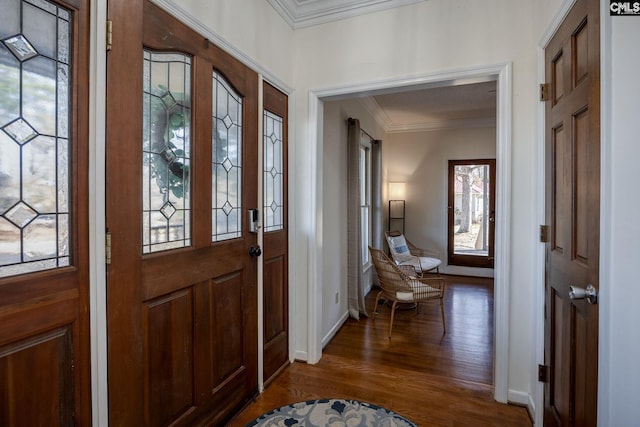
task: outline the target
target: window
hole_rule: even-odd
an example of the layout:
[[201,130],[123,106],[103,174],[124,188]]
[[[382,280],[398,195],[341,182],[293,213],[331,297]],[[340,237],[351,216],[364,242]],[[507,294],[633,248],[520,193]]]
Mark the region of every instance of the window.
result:
[[371,214],[371,139],[365,134],[361,132],[361,141],[359,161],[360,206],[361,216],[361,231],[362,265],[366,267],[370,264],[370,260],[368,246],[371,245],[371,235],[372,237],[371,227],[372,221]]

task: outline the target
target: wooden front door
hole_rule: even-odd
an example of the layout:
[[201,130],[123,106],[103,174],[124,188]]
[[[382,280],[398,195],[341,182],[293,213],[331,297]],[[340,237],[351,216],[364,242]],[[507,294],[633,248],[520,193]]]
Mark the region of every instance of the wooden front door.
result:
[[257,235],[248,231],[248,209],[257,209],[258,75],[149,1],[111,0],[108,14],[113,23],[113,47],[108,55],[107,84],[107,222],[112,244],[108,278],[109,419],[111,425],[220,425],[257,392],[257,258],[249,255],[250,248],[257,246]]
[[[598,308],[596,300],[578,299],[581,295],[578,288],[585,289],[591,285],[597,293],[599,286],[600,127],[599,88],[599,2],[595,0],[578,0],[545,50],[546,80],[550,85],[549,98],[546,102],[546,222],[550,226],[549,241],[546,245],[545,362],[549,369],[545,392],[545,412],[544,421],[546,426],[595,426],[597,422],[598,326]],[[575,294],[570,298],[571,286]]]
[[2,2],[0,25],[0,426],[58,426],[91,425],[91,414],[89,309],[88,198],[88,145],[89,3],[84,1],[10,0]]
[[265,384],[269,382],[283,368],[289,364],[288,305],[288,232],[287,210],[288,206],[287,187],[287,119],[287,96],[269,84],[264,82],[263,97],[264,112],[263,117],[264,128],[263,135],[264,204],[263,223],[264,236],[263,243],[264,272],[263,277],[263,300],[264,312],[263,319],[264,349],[263,358]]

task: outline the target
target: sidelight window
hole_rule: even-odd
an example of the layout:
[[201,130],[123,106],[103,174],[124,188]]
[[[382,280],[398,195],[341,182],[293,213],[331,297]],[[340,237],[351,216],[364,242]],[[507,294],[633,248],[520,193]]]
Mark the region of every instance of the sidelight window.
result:
[[58,5],[44,0],[26,0],[3,3],[0,21],[0,277],[4,277],[67,266],[71,264],[71,197],[70,193],[71,157],[70,103],[72,86],[71,63],[71,13]]

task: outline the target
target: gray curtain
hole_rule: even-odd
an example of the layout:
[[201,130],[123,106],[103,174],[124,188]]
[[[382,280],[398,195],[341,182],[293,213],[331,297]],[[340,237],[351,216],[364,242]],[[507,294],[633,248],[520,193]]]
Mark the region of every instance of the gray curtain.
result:
[[[372,246],[377,249],[383,249],[383,235],[384,231],[383,220],[382,197],[382,140],[374,140],[372,144],[371,163],[371,195],[372,217]],[[373,285],[379,286],[377,274],[372,274]]]
[[372,169],[371,184],[372,227],[372,246],[377,249],[382,249],[384,228],[383,229],[382,188],[382,140],[374,140],[372,144],[371,169]]
[[358,119],[349,118],[347,121],[348,127],[347,149],[348,153],[348,210],[347,214],[348,226],[347,238],[348,242],[348,306],[349,314],[352,318],[359,319],[360,315],[367,316],[364,300],[364,289],[362,269],[362,257],[360,240],[361,230],[361,218],[359,188],[360,127],[360,123]]

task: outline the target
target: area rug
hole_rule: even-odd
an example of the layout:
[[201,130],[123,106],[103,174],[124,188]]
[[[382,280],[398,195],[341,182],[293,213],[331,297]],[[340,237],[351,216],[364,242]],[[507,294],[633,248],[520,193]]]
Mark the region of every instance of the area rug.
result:
[[295,403],[278,408],[266,413],[249,423],[246,427],[353,427],[418,427],[414,423],[391,411],[369,403],[353,400],[331,399],[321,399]]

